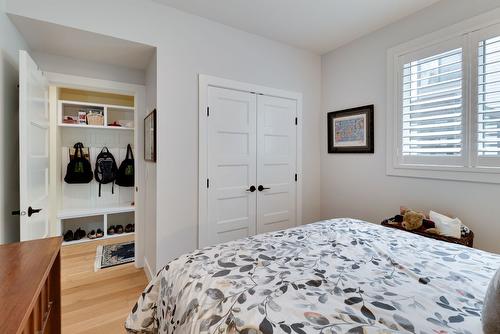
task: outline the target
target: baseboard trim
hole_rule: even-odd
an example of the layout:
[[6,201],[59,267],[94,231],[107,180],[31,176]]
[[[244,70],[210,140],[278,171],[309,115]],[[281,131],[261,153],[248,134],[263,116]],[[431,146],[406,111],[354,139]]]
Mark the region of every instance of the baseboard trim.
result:
[[146,257],[144,257],[144,268],[143,268],[146,275],[149,281],[154,277],[154,273],[152,271],[148,261]]

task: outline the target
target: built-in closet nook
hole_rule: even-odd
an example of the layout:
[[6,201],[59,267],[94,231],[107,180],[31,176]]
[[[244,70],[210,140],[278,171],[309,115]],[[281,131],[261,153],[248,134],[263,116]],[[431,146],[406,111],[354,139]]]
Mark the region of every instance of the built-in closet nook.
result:
[[[144,159],[144,118],[156,109],[157,69],[156,47],[136,42],[13,15],[11,19],[26,41],[26,49],[19,52],[19,114],[20,190],[20,237],[22,241],[66,235],[63,247],[77,245],[74,249],[96,249],[96,259],[102,246],[124,243],[131,245],[135,267],[146,267],[146,273],[151,276],[156,269],[155,259],[156,249],[156,163]],[[109,170],[118,177],[111,182]],[[98,164],[100,157],[105,160]]]
[[[65,243],[76,243],[89,241],[100,238],[109,238],[122,235],[126,233],[134,233],[131,227],[135,227],[135,212],[134,187],[125,187],[117,185],[113,182],[99,185],[95,177],[89,183],[71,184],[64,181],[70,159],[77,153],[74,147],[76,143],[82,143],[84,156],[89,159],[94,173],[98,154],[107,148],[116,161],[117,167],[126,158],[128,145],[130,145],[134,154],[135,132],[135,109],[134,96],[123,95],[62,87],[54,87],[50,90],[52,103],[57,106],[57,116],[51,124],[51,129],[54,133],[54,140],[51,150],[52,161],[51,168],[55,168],[55,189],[54,200],[50,203],[56,203],[56,215],[59,229],[58,234],[63,235],[69,231],[75,232],[79,228],[85,232],[85,236],[74,240],[66,240]],[[90,238],[86,236],[91,230],[103,232]],[[113,232],[117,226],[121,226],[121,231]],[[109,227],[115,228],[108,234]]]

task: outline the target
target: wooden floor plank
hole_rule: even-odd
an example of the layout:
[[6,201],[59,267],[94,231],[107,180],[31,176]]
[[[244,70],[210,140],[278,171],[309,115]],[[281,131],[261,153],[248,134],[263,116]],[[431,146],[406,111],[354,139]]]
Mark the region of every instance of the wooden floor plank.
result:
[[127,315],[137,300],[141,292],[147,284],[147,279],[142,269],[136,269],[133,263],[102,269],[94,273],[94,263],[96,255],[96,249],[98,245],[117,243],[133,240],[133,235],[73,245],[64,245],[61,252],[62,316],[62,334],[100,334],[125,333],[124,322]]

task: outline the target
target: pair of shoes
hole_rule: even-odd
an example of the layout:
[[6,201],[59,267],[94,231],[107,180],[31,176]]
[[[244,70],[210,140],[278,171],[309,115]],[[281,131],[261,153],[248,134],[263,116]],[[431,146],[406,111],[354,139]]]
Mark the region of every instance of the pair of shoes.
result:
[[91,239],[100,238],[104,236],[104,235],[103,231],[100,228],[96,230],[98,231],[91,230],[87,235],[88,238]]
[[125,228],[125,232],[128,233],[134,232],[135,228],[135,225],[133,224],[127,224]]
[[115,227],[116,226],[112,225],[107,229],[107,234],[110,235],[116,234],[115,233]]
[[86,234],[85,231],[80,228],[79,228],[74,232],[74,234],[72,230],[68,230],[64,235],[64,241],[68,242],[71,241],[79,240],[85,237]]

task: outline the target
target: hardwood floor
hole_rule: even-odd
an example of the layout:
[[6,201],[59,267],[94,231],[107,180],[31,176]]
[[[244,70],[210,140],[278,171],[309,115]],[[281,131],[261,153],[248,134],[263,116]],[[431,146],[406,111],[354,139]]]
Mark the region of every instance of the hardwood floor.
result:
[[140,294],[147,284],[147,279],[143,270],[135,268],[133,263],[102,269],[94,273],[94,263],[96,255],[96,247],[101,244],[118,243],[134,239],[131,235],[110,239],[73,245],[63,246],[61,253],[62,322],[62,334],[90,333],[99,334],[125,333],[124,322],[127,315],[137,300]]

